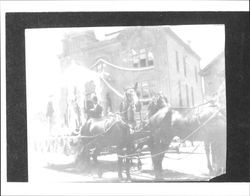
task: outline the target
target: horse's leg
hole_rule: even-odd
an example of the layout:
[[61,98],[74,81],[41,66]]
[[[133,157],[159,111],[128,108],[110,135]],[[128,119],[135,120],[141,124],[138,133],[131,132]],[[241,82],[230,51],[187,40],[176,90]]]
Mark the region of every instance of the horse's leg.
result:
[[159,175],[158,174],[158,163],[156,159],[156,156],[154,156],[157,152],[156,145],[157,147],[157,145],[154,140],[154,138],[155,137],[151,136],[148,142],[151,155],[151,158],[154,172],[155,176],[156,180],[157,179]]
[[165,154],[165,152],[168,148],[171,142],[171,140],[169,141],[162,140],[159,145],[160,147],[159,153],[161,154],[158,155],[159,159],[159,164],[158,162],[159,166],[159,175],[158,179],[161,180],[165,179],[163,177],[163,170],[162,165]]
[[136,152],[137,150],[137,169],[140,170],[141,170],[142,164],[140,157],[140,153],[138,152],[142,151],[144,145],[145,145],[143,142],[142,144],[138,144],[138,145],[135,150]]
[[100,152],[100,149],[98,148],[97,147],[94,151],[93,157],[94,165],[97,170],[98,177],[101,178],[102,176],[102,172],[103,174],[102,169],[100,166],[97,158]]
[[[219,138],[211,144],[212,152],[212,161],[214,166],[215,174],[218,175],[222,175],[220,174],[224,173],[225,163],[225,151],[222,146],[221,141],[217,140],[219,139],[221,138]],[[224,150],[224,154],[223,152]]]
[[163,171],[162,164],[164,156],[165,153],[161,153],[160,155],[159,153],[159,160],[158,158],[159,164],[158,162],[159,166],[159,175],[158,180],[163,180],[164,179],[163,176]]
[[159,156],[156,156],[152,158],[154,167],[155,175],[155,179],[158,181],[162,180],[162,168],[160,158]]
[[140,170],[141,170],[142,166],[142,162],[141,161],[140,156],[141,155],[137,154],[137,169]]
[[[89,151],[88,147],[84,146],[83,146],[78,153],[75,160],[75,165],[78,167],[82,167],[86,168],[89,164],[90,158]],[[86,165],[83,165],[84,164]]]
[[130,169],[130,158],[126,158],[126,163],[125,164],[126,168],[126,172],[127,180],[130,181],[131,180]]
[[[127,180],[131,180],[130,169],[131,160],[133,159],[130,158],[126,158],[126,163],[125,164],[126,168],[126,172]],[[126,155],[130,155],[132,152],[132,144],[128,143],[130,144],[127,144],[126,153]]]
[[122,177],[122,172],[123,158],[121,156],[123,155],[122,150],[122,148],[118,147],[117,153],[118,157],[118,176],[119,180],[122,180],[123,176]]
[[209,170],[209,174],[212,175],[213,171],[212,164],[211,166],[210,153],[210,142],[206,140],[204,142],[205,150],[207,161],[207,166]]
[[156,180],[162,180],[162,172],[161,167],[162,169],[161,163],[161,159],[160,155],[157,154],[160,152],[159,143],[153,143],[155,144],[151,145],[151,148],[150,148],[152,160],[155,176]]

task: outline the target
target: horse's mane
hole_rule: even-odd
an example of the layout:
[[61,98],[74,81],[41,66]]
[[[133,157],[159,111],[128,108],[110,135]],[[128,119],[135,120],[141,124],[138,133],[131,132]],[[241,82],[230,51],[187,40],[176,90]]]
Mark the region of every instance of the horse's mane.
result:
[[187,125],[191,126],[194,125],[194,126],[198,124],[196,123],[200,123],[206,120],[207,119],[215,112],[216,108],[208,105],[204,105],[206,106],[199,107],[192,109],[173,109],[172,112],[172,125],[175,127],[186,127]]
[[159,126],[159,125],[169,112],[171,112],[171,108],[168,106],[166,106],[162,108],[158,111],[152,116],[149,118],[149,122],[148,125],[152,127],[156,127]]

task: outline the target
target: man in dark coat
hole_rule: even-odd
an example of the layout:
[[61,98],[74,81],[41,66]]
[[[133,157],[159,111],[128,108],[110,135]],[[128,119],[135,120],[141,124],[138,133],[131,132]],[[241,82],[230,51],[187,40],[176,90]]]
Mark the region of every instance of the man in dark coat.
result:
[[53,102],[50,100],[47,105],[47,109],[46,116],[48,118],[49,124],[49,131],[53,130],[52,129],[54,117],[54,113]]
[[94,119],[98,119],[102,117],[102,113],[103,109],[101,105],[98,103],[98,99],[97,99],[96,95],[92,95],[92,99],[87,101],[86,106],[86,111],[87,117],[85,125],[84,125],[82,134],[85,135],[91,134],[89,129],[91,124],[93,120]]
[[103,109],[102,107],[98,102],[98,100],[96,96],[93,96],[92,100],[93,104],[93,107],[88,110],[90,111],[88,111],[91,119],[92,118],[96,118],[94,119],[100,118],[102,117],[102,113]]

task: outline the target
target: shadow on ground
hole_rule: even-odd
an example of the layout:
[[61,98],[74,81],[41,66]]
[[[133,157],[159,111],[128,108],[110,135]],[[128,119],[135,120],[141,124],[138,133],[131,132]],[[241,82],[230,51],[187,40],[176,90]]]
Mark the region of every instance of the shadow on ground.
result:
[[[84,180],[81,182],[102,182],[100,183],[107,182],[129,182],[125,180],[124,181],[120,181],[117,176],[117,162],[113,161],[108,161],[100,160],[98,166],[93,165],[93,161],[89,163],[88,167],[81,165],[76,165],[75,163],[67,164],[50,164],[45,168],[49,169],[67,173],[92,177],[91,180]],[[190,174],[179,172],[172,170],[165,169],[163,172],[163,180],[159,181],[155,181],[154,175],[154,171],[149,169],[139,170],[137,168],[135,163],[133,163],[131,169],[132,182],[183,182],[196,181],[198,182],[203,181],[207,181],[212,177],[207,175],[208,176],[201,177]],[[101,178],[95,177],[93,176],[97,176],[97,168],[101,169],[103,173],[108,172],[113,172],[116,174],[111,177],[107,179],[108,178]],[[125,174],[122,175],[125,177]]]

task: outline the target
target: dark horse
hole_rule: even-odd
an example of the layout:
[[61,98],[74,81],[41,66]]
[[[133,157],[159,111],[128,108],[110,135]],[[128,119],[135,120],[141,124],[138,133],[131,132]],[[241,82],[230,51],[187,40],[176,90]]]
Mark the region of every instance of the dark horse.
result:
[[[161,109],[149,119],[149,124],[144,128],[151,131],[151,136],[148,144],[150,148],[156,179],[162,179],[162,162],[164,157],[164,153],[168,148],[174,136],[178,136],[182,139],[186,139],[190,136],[194,134],[194,131],[202,133],[202,139],[204,143],[207,160],[207,164],[210,174],[218,174],[225,166],[226,148],[226,125],[225,118],[222,113],[224,113],[219,109],[210,105],[206,105],[198,110],[194,110],[187,113],[183,113],[173,109],[167,106]],[[212,164],[211,162],[210,155],[212,158]]]
[[[121,115],[116,114],[100,119],[92,119],[91,124],[90,122],[89,130],[85,130],[83,126],[81,133],[84,136],[86,136],[86,139],[84,139],[83,146],[79,156],[80,159],[84,158],[88,163],[90,155],[90,151],[93,150],[93,155],[92,155],[95,165],[98,166],[98,162],[97,158],[100,153],[104,148],[111,147],[115,147],[118,158],[118,175],[119,179],[122,179],[122,168],[124,158],[125,160],[125,164],[127,179],[129,180],[131,179],[130,172],[130,159],[125,155],[131,155],[133,148],[133,139],[130,133],[131,128],[130,123],[135,119],[131,119],[133,116],[134,118],[133,111],[138,101],[138,98],[133,88],[126,90],[125,95],[126,107],[122,108]],[[101,168],[97,167],[98,169],[98,174],[100,178],[102,174]]]
[[[86,136],[81,152],[79,157],[87,162],[89,162],[90,155],[90,151],[93,151],[92,157],[95,165],[98,169],[98,174],[100,178],[102,176],[102,172],[99,166],[97,157],[98,157],[103,149],[109,147],[115,147],[118,158],[118,175],[119,179],[122,179],[122,170],[124,155],[131,154],[132,146],[132,140],[130,134],[130,127],[117,115],[112,116],[101,119],[94,119],[90,125],[88,135],[85,130],[82,130],[82,135]],[[131,179],[130,174],[130,168],[129,161],[130,160],[126,159],[126,170],[127,180]]]

